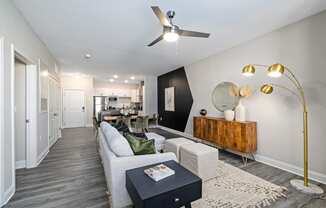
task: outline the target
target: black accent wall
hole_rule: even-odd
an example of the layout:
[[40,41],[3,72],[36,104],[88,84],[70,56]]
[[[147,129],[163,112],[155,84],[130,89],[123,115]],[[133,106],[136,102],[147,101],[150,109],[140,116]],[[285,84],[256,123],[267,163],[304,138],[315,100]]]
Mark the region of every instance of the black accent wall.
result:
[[[186,75],[184,67],[175,70],[159,76],[158,79],[158,105],[159,121],[159,125],[163,126],[183,132],[185,131],[186,126],[191,109],[193,103],[193,99],[192,95]],[[175,112],[165,111],[165,88],[169,87],[175,87]]]

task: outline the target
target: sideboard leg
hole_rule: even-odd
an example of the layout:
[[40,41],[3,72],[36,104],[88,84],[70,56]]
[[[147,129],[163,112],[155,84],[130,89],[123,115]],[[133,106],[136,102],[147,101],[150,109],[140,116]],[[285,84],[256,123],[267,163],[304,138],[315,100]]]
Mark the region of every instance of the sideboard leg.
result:
[[247,166],[248,158],[246,156],[242,156],[242,159],[244,166]]

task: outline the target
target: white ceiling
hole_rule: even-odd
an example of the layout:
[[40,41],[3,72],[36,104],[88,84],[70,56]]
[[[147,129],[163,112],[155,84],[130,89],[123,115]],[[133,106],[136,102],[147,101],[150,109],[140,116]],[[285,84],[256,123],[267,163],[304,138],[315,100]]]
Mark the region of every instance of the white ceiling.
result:
[[[183,65],[187,65],[226,49],[289,24],[326,9],[326,0],[320,0],[193,0],[162,0],[158,1],[144,0],[44,0],[14,0],[17,7],[22,13],[34,30],[51,51],[60,63],[64,72],[84,73],[101,77],[109,77],[115,74],[127,76],[136,75],[140,76],[148,74],[157,75],[167,72]],[[170,9],[176,10],[174,23],[184,29],[212,33],[209,39],[183,37],[176,43],[169,43],[162,41],[153,47],[145,46],[160,35],[162,30],[158,20],[154,15],[150,7],[154,5],[160,6],[164,12]],[[91,53],[93,58],[87,61],[83,58],[86,53]]]

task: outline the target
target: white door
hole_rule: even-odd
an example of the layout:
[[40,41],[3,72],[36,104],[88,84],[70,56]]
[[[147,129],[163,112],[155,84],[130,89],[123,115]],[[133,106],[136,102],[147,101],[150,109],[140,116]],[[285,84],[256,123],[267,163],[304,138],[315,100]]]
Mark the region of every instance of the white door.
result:
[[57,81],[51,78],[49,81],[49,143],[51,147],[56,141],[57,141],[61,134],[60,131],[60,117],[59,119],[60,111],[60,89],[59,85]]
[[16,169],[22,168],[26,168],[26,65],[20,61],[15,58],[15,104],[14,108],[15,112],[15,155]]
[[55,100],[54,87],[54,81],[51,79],[49,79],[49,142],[50,148],[55,142],[55,138],[54,133],[55,135],[54,128],[54,117],[55,119],[54,112],[54,104]]
[[66,128],[85,127],[85,96],[84,91],[80,90],[64,90],[63,95],[63,126]]
[[54,110],[55,108],[55,130],[56,134],[55,135],[57,139],[60,138],[61,138],[61,88],[58,82],[56,82],[55,91],[56,102],[55,105]]

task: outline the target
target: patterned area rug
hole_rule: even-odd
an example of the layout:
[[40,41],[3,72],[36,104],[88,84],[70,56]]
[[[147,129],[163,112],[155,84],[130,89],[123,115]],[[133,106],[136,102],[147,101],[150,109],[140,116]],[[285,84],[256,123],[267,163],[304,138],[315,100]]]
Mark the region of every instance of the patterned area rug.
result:
[[217,177],[203,183],[203,195],[201,199],[192,203],[192,208],[259,208],[267,206],[279,199],[286,196],[287,189],[284,187],[278,186],[233,166],[232,166],[221,161],[218,161],[217,165],[218,175]]

